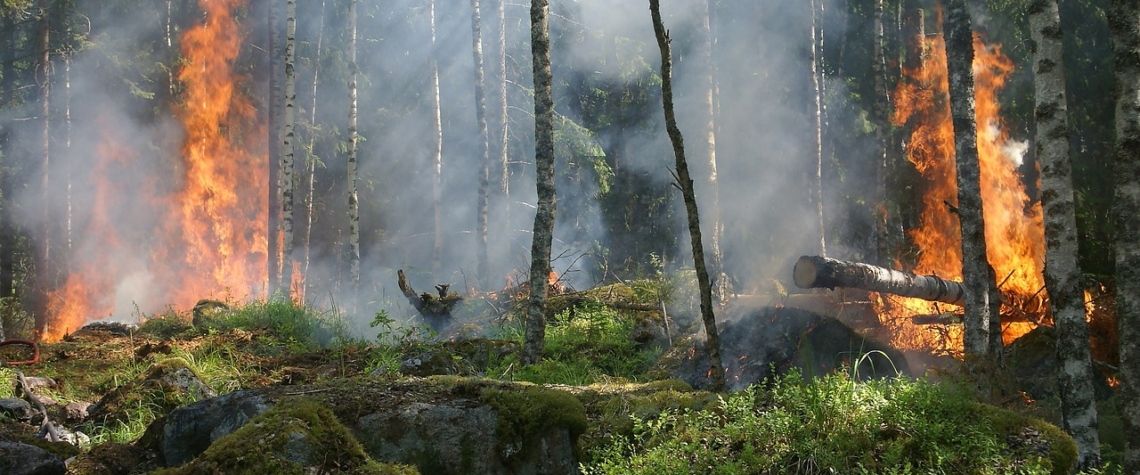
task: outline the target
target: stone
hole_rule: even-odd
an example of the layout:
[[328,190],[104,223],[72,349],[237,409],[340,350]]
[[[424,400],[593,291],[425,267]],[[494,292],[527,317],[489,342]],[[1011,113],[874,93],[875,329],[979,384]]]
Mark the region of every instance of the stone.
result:
[[93,403],[81,401],[79,402],[73,402],[68,404],[64,407],[65,415],[65,421],[69,423],[77,423],[81,422],[87,418],[89,413],[88,410]]
[[153,424],[160,424],[161,434],[160,446],[156,447],[167,467],[177,466],[191,460],[204,451],[215,441],[237,430],[254,417],[273,407],[264,397],[254,392],[246,390],[231,393],[197,402],[177,409],[171,412],[163,419]]
[[37,413],[28,402],[23,399],[15,398],[0,398],[0,417],[9,417],[18,421],[28,423],[35,417]]
[[12,441],[0,440],[0,473],[7,475],[63,475],[67,473],[67,469],[63,460],[39,447]]

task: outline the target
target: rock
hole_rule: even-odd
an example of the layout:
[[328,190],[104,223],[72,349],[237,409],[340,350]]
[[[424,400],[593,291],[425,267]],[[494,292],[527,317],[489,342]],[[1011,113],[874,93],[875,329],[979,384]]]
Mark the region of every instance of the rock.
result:
[[129,336],[138,331],[138,325],[132,323],[113,321],[97,321],[86,324],[78,330],[64,338],[65,341],[103,341],[112,338]]
[[63,461],[58,457],[38,447],[26,444],[4,440],[0,440],[0,473],[7,475],[62,475],[67,473],[67,469]]
[[[326,406],[308,398],[288,398],[254,418],[238,430],[219,439],[191,462],[175,473],[390,473],[370,458],[350,432]],[[395,473],[409,473],[405,469]]]
[[[81,447],[90,445],[90,437],[80,431],[72,431],[66,428],[55,425],[56,431],[59,436],[60,442],[64,442],[76,446]],[[46,440],[51,436],[45,436]]]
[[399,372],[404,375],[422,377],[436,375],[472,375],[470,364],[466,364],[463,360],[444,348],[434,348],[410,356],[404,359],[399,368]]
[[163,419],[155,422],[151,427],[161,429],[157,449],[167,467],[178,466],[192,459],[205,450],[215,441],[237,430],[254,417],[271,408],[272,404],[259,394],[249,391],[237,391],[228,394],[204,400],[172,411]]
[[31,404],[23,399],[15,398],[0,398],[0,417],[9,417],[18,421],[28,423],[37,415],[37,411],[32,408]]
[[193,316],[192,323],[195,328],[202,328],[218,317],[229,313],[230,307],[223,302],[217,300],[207,299],[202,299],[197,302],[193,308],[192,312]]
[[[1058,374],[1055,340],[1055,330],[1051,327],[1039,326],[1006,346],[1005,350],[1007,365],[1017,387],[1011,389],[1022,391],[1034,399],[1045,399],[1057,396],[1057,372]],[[1096,400],[1106,400],[1113,394],[1101,369],[1094,364],[1093,369],[1093,385]]]
[[[585,430],[586,420],[583,405],[569,393],[526,385],[505,384],[451,376],[390,382],[369,378],[333,381],[304,386],[278,386],[232,393],[179,408],[151,426],[142,443],[160,451],[167,467],[179,466],[214,448],[221,438],[242,428],[259,414],[294,395],[304,395],[330,410],[351,432],[371,458],[379,462],[416,466],[422,473],[549,474],[555,475],[577,473],[578,462],[574,454],[576,438]],[[288,442],[270,449],[274,457],[304,466],[313,461],[312,454],[322,452],[321,445],[303,431],[275,430],[274,442]],[[234,439],[270,437],[256,433],[263,428],[255,427],[234,435]],[[242,450],[257,450],[258,446],[246,441]]]
[[67,404],[64,408],[65,412],[65,418],[66,422],[73,423],[81,422],[87,418],[89,413],[88,410],[93,403],[88,402],[75,402]]
[[47,377],[29,376],[25,376],[25,381],[29,390],[34,391],[41,387],[48,388],[56,387],[57,383],[54,379]]
[[138,404],[145,404],[153,408],[159,416],[186,404],[216,396],[216,392],[202,381],[183,358],[169,358],[155,363],[145,372],[134,379],[108,393],[95,404],[88,408],[88,420],[95,425],[104,425],[113,421],[126,421],[130,410]]
[[[740,389],[770,377],[784,374],[793,368],[799,368],[805,378],[824,375],[838,370],[847,371],[860,379],[888,377],[909,372],[905,356],[888,345],[863,337],[839,320],[792,308],[765,307],[719,325],[722,361],[725,366],[727,384],[734,389]],[[698,388],[707,389],[710,383],[707,373],[710,368],[703,340],[691,337],[687,341],[675,343],[652,371],[658,376],[680,379]]]

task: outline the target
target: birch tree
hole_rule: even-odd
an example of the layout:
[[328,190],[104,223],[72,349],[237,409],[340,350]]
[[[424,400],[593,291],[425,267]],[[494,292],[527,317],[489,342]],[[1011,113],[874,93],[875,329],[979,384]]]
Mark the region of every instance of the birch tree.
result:
[[819,58],[821,53],[817,36],[817,25],[822,19],[818,18],[816,5],[819,0],[810,0],[811,34],[810,65],[813,99],[813,152],[815,161],[811,186],[812,200],[816,208],[815,211],[818,230],[819,252],[820,256],[826,256],[826,241],[824,219],[824,206],[822,197],[823,179],[822,123],[821,96],[821,84],[819,74]]
[[553,106],[548,17],[549,0],[532,0],[530,12],[532,60],[534,89],[536,190],[538,202],[534,222],[531,252],[530,287],[523,355],[524,364],[536,364],[541,360],[545,333],[545,310],[550,268],[550,258],[555,220],[556,202],[554,177]]
[[1120,354],[1119,376],[1121,383],[1122,416],[1124,427],[1124,473],[1128,475],[1140,475],[1140,177],[1140,77],[1140,4],[1134,0],[1110,0],[1108,16],[1113,46],[1113,60],[1115,67],[1116,94],[1115,127],[1116,133],[1114,174],[1116,178],[1114,213],[1116,232],[1115,252],[1116,270],[1116,313]]
[[360,245],[359,210],[357,188],[357,144],[358,140],[357,119],[357,85],[358,67],[356,63],[357,37],[357,16],[358,0],[350,0],[349,17],[349,28],[350,32],[349,51],[350,74],[349,79],[349,103],[347,157],[348,210],[349,230],[349,275],[353,306],[359,290],[360,276]]
[[293,251],[294,198],[295,138],[295,116],[296,84],[294,64],[296,17],[296,0],[286,0],[286,30],[284,63],[285,73],[284,117],[284,151],[281,181],[282,191],[282,257],[281,290],[286,300],[290,298],[292,274],[294,264]]
[[675,154],[676,184],[682,193],[686,209],[691,245],[700,294],[700,307],[706,335],[706,348],[710,362],[709,374],[714,391],[722,391],[725,385],[723,364],[720,356],[719,334],[717,330],[712,301],[712,288],[705,262],[703,245],[699,222],[699,214],[692,180],[690,176],[684,150],[683,137],[677,123],[674,110],[672,89],[670,40],[662,22],[658,0],[650,0],[650,9],[655,33],[661,56],[662,99],[667,131]]
[[1032,49],[1036,108],[1036,154],[1041,167],[1041,198],[1045,220],[1046,258],[1044,272],[1056,333],[1056,351],[1059,365],[1058,382],[1064,427],[1072,436],[1078,447],[1078,470],[1086,470],[1100,466],[1100,456],[1088,330],[1080,285],[1081,273],[1078,263],[1077,233],[1070,156],[1069,130],[1065,89],[1060,17],[1056,0],[1033,0],[1028,11],[1033,45]]
[[430,78],[430,90],[432,121],[432,172],[433,230],[433,241],[431,263],[432,274],[438,275],[441,270],[442,242],[442,127],[441,119],[439,80],[436,46],[436,32],[434,0],[428,0],[428,10],[430,25],[430,56],[429,60]]
[[964,346],[967,368],[975,377],[983,393],[989,393],[989,382],[983,372],[989,364],[1000,362],[1000,348],[992,348],[991,341],[993,327],[999,318],[1000,297],[997,292],[994,272],[987,259],[980,185],[980,166],[977,145],[974,86],[972,67],[974,52],[970,17],[965,0],[948,0],[945,4],[946,14],[943,27],[946,47],[950,103],[955,142],[958,200],[958,215],[961,225],[963,272],[963,283],[966,290],[964,328]]
[[307,149],[306,172],[305,179],[307,183],[304,203],[305,209],[305,219],[302,224],[301,247],[302,245],[301,272],[303,280],[302,294],[306,294],[309,286],[308,278],[311,252],[310,246],[311,242],[313,215],[313,208],[315,199],[315,176],[318,159],[315,154],[316,136],[316,118],[320,65],[321,50],[323,41],[326,1],[321,0],[320,13],[318,24],[318,32],[312,60],[313,73],[309,122],[309,143]]
[[273,296],[280,287],[281,264],[280,253],[280,228],[281,188],[280,184],[283,105],[279,100],[283,95],[281,78],[283,71],[281,64],[282,48],[278,33],[279,0],[269,0],[268,15],[268,30],[269,80],[270,98],[268,106],[268,186],[268,205],[267,222],[268,294]]
[[477,277],[479,284],[484,285],[489,282],[488,231],[489,167],[489,135],[486,114],[485,88],[479,0],[471,0],[472,10],[471,22],[472,26],[472,52],[474,67],[474,82],[477,124],[479,135],[479,154],[480,165],[478,179],[478,187],[476,229]]

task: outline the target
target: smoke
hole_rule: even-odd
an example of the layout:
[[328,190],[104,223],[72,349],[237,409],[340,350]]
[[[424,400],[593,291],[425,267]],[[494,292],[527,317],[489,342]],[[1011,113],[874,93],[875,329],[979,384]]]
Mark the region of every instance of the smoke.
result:
[[[498,1],[480,1],[491,158],[490,279],[477,282],[475,236],[480,159],[475,109],[470,7],[435,6],[436,41],[432,45],[426,0],[360,3],[358,19],[362,281],[356,320],[362,330],[376,310],[409,316],[410,310],[396,286],[395,269],[404,269],[417,290],[448,282],[461,293],[470,285],[493,291],[507,284],[506,275],[526,275],[535,201],[528,3],[506,4],[510,196],[498,192]],[[191,297],[175,275],[215,272],[209,268],[169,270],[184,265],[178,255],[154,260],[158,240],[171,238],[169,200],[185,187],[184,126],[175,119],[180,86],[172,94],[166,82],[180,36],[205,17],[193,2],[172,4],[172,48],[165,47],[166,4],[119,11],[88,0],[77,6],[91,21],[92,46],[71,56],[71,148],[61,148],[58,120],[51,154],[53,177],[69,176],[70,192],[57,180],[47,198],[32,185],[13,198],[16,219],[24,231],[70,229],[69,272],[95,266],[106,279],[87,319],[158,312],[170,306],[185,311],[198,298],[263,296],[264,278],[237,288],[216,288]],[[617,247],[627,248],[630,259],[646,263],[651,252],[675,266],[690,263],[687,228],[679,194],[672,187],[673,152],[664,130],[658,75],[660,59],[645,1],[563,0],[551,3],[551,29],[558,135],[558,208],[553,267],[577,289],[619,274]],[[804,1],[764,0],[755,2],[713,2],[717,96],[716,161],[726,269],[740,291],[757,288],[764,279],[786,280],[796,256],[815,252],[817,230],[809,193],[814,162],[808,41],[810,12]],[[344,144],[348,109],[347,2],[298,2],[297,42],[298,173],[306,160],[316,160],[307,301],[321,307],[353,307],[346,269],[348,260]],[[675,100],[699,202],[707,250],[714,216],[704,136],[706,69],[696,48],[705,2],[666,0],[661,8],[673,41]],[[266,99],[265,0],[253,0],[237,11],[244,35],[235,70],[258,120],[264,120]],[[443,144],[440,269],[431,269],[435,217],[432,193],[431,86],[429,61],[434,56],[438,65]],[[29,120],[12,132],[23,147],[22,174],[35,176],[38,126]],[[842,34],[846,19],[831,3],[825,26],[834,39]],[[243,222],[238,232],[264,233],[264,222]],[[827,190],[829,206],[851,194],[844,188]],[[840,82],[826,82],[835,98],[849,93]],[[307,182],[299,182],[298,209],[307,195]],[[264,155],[263,140],[245,148]],[[314,112],[313,77],[319,67]],[[256,261],[258,249],[240,249]],[[843,187],[866,187],[852,178]]]

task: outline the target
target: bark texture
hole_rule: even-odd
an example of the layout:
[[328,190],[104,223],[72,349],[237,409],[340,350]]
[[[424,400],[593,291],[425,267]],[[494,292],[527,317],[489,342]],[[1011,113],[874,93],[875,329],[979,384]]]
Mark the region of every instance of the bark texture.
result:
[[358,0],[350,0],[349,20],[350,26],[349,57],[350,64],[349,91],[349,105],[347,155],[348,212],[349,230],[349,268],[350,288],[353,295],[351,299],[355,300],[360,280],[360,244],[359,209],[357,187],[357,144],[358,140],[357,107],[357,85],[358,67],[356,63],[357,35],[357,16]]
[[530,287],[523,357],[524,364],[535,364],[540,361],[544,344],[545,328],[544,316],[547,293],[547,281],[550,271],[550,259],[556,208],[554,172],[553,107],[548,15],[549,5],[548,0],[532,0],[530,13],[531,17],[531,35],[534,85],[536,183],[538,202],[534,222],[531,252]]
[[[978,156],[972,66],[974,51],[970,17],[965,0],[948,0],[945,4],[944,34],[946,43],[950,104],[955,141],[959,216],[962,236],[963,281],[966,291],[964,310],[964,351],[967,364],[976,375],[983,364],[1000,364],[1000,348],[994,348],[991,341],[994,324],[999,321],[1000,296],[997,291],[993,269],[987,261],[980,184],[980,165]],[[985,381],[978,380],[979,388],[986,392]]]
[[721,391],[725,388],[724,366],[721,360],[719,339],[712,302],[712,289],[705,260],[699,221],[699,216],[693,184],[686,161],[682,134],[677,124],[674,110],[672,89],[670,39],[662,21],[658,0],[650,0],[650,8],[655,33],[661,56],[662,97],[666,126],[675,154],[675,161],[677,186],[681,189],[686,209],[693,256],[700,294],[700,304],[702,319],[704,324],[710,363],[709,375],[712,381],[712,386],[715,391]]
[[1116,79],[1116,136],[1114,174],[1116,178],[1114,213],[1116,228],[1116,291],[1118,336],[1120,343],[1120,361],[1119,376],[1121,381],[1122,415],[1124,426],[1124,474],[1140,475],[1140,177],[1140,78],[1140,4],[1134,0],[1111,0],[1108,18],[1111,31]]
[[282,258],[281,291],[286,299],[290,298],[294,261],[293,255],[294,211],[294,171],[295,167],[296,83],[294,62],[296,21],[296,0],[286,0],[286,29],[284,66],[285,70],[284,115],[284,151],[281,180],[282,194]]
[[488,232],[489,170],[490,166],[488,125],[486,117],[485,82],[481,33],[481,25],[479,0],[471,0],[472,8],[472,52],[474,67],[474,83],[476,106],[476,115],[479,138],[479,154],[480,166],[478,178],[478,186],[476,231],[477,278],[481,286],[489,283]]
[[724,228],[721,217],[719,184],[716,149],[716,99],[716,66],[713,55],[713,33],[710,25],[713,11],[713,0],[701,1],[704,11],[701,21],[701,40],[699,44],[704,71],[702,89],[702,109],[706,116],[704,121],[702,133],[704,137],[705,155],[709,175],[709,192],[711,196],[711,224],[710,248],[712,260],[712,274],[716,276],[715,297],[721,304],[726,303],[730,293],[729,280],[724,269],[724,255],[721,243]]
[[1041,199],[1043,207],[1046,245],[1046,259],[1044,275],[1054,322],[1058,363],[1058,384],[1062,407],[1063,425],[1078,445],[1078,470],[1086,470],[1100,466],[1099,441],[1088,328],[1086,320],[1078,258],[1077,232],[1071,169],[1069,134],[1062,53],[1062,34],[1057,0],[1033,0],[1029,7],[1035,88],[1036,152],[1041,168]]
[[962,306],[966,290],[961,283],[947,280],[934,276],[921,275],[885,268],[863,263],[844,261],[818,256],[801,256],[795,265],[793,272],[794,281],[797,286],[803,288],[829,288],[842,287],[889,293],[901,296],[918,298]]
[[433,242],[431,262],[431,269],[433,273],[438,275],[441,270],[442,246],[443,235],[442,227],[442,131],[439,78],[436,48],[436,30],[434,0],[429,0],[430,40],[429,66],[431,78],[429,94],[431,98],[432,116],[432,185],[433,207]]
[[282,82],[283,70],[281,64],[281,42],[278,36],[278,24],[279,8],[277,0],[269,0],[268,15],[269,88],[270,98],[268,106],[268,184],[267,243],[268,265],[268,276],[267,291],[269,295],[275,294],[280,287],[281,262],[280,257],[280,206],[281,202],[280,189],[281,156],[283,105],[279,99],[283,97]]

